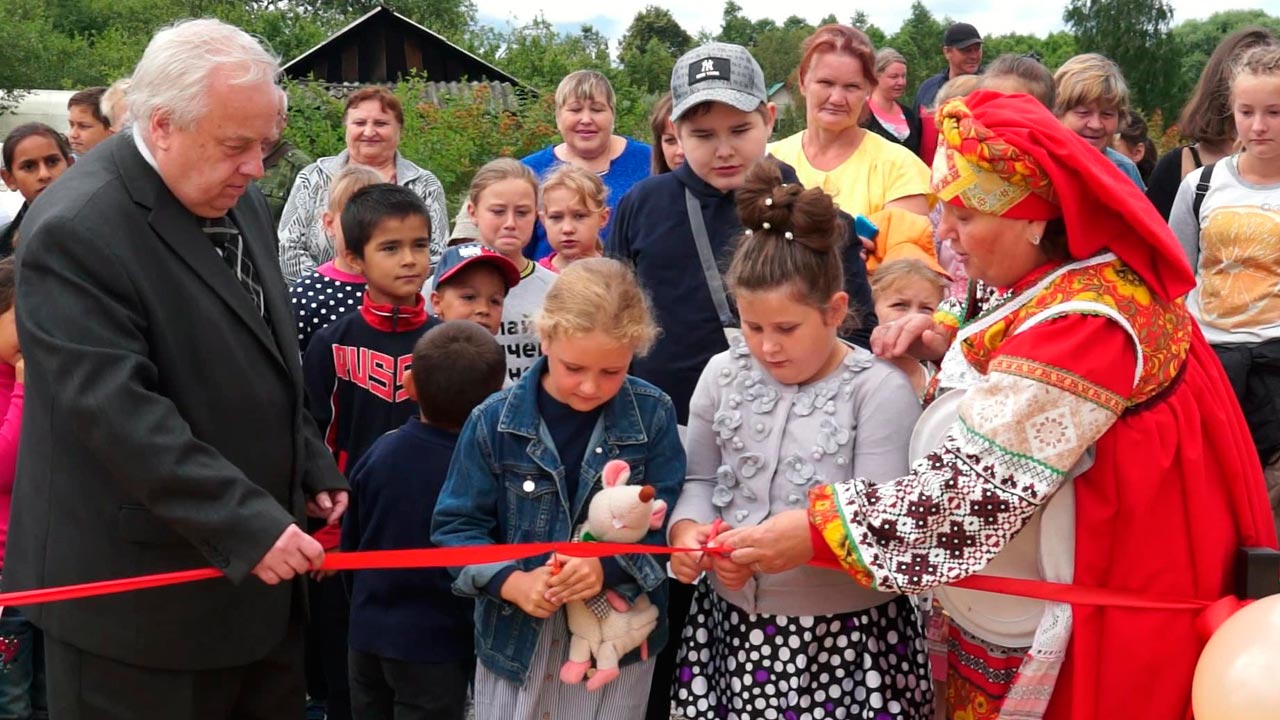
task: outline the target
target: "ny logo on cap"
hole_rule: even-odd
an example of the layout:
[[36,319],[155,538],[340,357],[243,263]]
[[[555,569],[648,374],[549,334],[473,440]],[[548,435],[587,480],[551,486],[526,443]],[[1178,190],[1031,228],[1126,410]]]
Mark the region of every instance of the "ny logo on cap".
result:
[[731,81],[731,63],[727,58],[711,57],[692,62],[689,66],[689,86],[705,81],[712,80]]

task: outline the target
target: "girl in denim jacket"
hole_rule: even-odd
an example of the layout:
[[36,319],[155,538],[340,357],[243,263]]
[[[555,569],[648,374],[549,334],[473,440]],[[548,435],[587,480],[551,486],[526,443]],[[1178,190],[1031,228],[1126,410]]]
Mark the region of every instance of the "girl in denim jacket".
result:
[[[631,465],[631,483],[653,486],[657,497],[673,505],[686,471],[671,400],[655,387],[626,374],[633,356],[648,349],[657,333],[646,299],[628,268],[613,259],[582,259],[568,267],[549,291],[536,324],[545,356],[513,386],[491,397],[473,412],[462,433],[433,520],[433,539],[440,547],[570,541],[600,483],[600,473],[607,461],[620,458]],[[651,658],[667,643],[665,564],[651,556],[627,555],[601,560],[558,556],[561,571],[554,575],[549,557],[458,568],[455,592],[476,598],[476,646],[478,663],[475,686],[476,720],[519,720],[523,718],[634,719],[643,718],[654,664],[634,653],[623,659],[621,676],[597,692],[559,681],[559,670],[568,657],[569,636],[562,607],[572,600],[588,600],[608,587],[631,599],[644,592],[664,613],[648,641]],[[645,544],[664,544],[665,527],[648,533]]]

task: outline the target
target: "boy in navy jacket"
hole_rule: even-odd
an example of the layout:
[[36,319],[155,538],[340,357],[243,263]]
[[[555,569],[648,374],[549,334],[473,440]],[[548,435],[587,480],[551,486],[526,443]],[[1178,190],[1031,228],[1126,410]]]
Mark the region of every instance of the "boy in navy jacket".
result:
[[[768,99],[761,67],[744,47],[723,43],[711,43],[689,51],[677,61],[672,73],[673,122],[687,161],[676,170],[640,181],[623,197],[611,222],[605,253],[632,263],[645,290],[650,294],[662,335],[648,355],[632,362],[631,373],[658,386],[672,398],[681,426],[687,423],[690,399],[697,381],[710,358],[728,349],[724,329],[711,295],[695,241],[686,203],[691,196],[700,213],[718,269],[726,269],[733,254],[734,238],[744,230],[738,218],[733,192],[741,186],[751,165],[766,157],[766,144],[772,132],[776,111]],[[851,217],[843,215],[851,237],[843,251],[847,291],[859,327],[845,338],[866,347],[876,322],[870,288]],[[799,182],[792,167],[781,163],[784,181]]]
[[[455,320],[432,329],[416,343],[412,356],[413,370],[404,379],[406,390],[420,408],[419,414],[377,440],[350,473],[352,499],[342,529],[342,550],[386,550],[430,547],[431,520],[460,431],[471,411],[491,394],[501,389],[506,371],[505,352],[484,327],[469,320]],[[376,720],[408,717],[459,720],[465,716],[466,688],[474,666],[474,601],[452,594],[452,578],[446,569],[357,571],[352,576],[349,668],[353,718]]]
[[366,289],[359,311],[344,316],[315,333],[304,356],[303,367],[308,409],[344,474],[379,436],[397,427],[417,412],[404,379],[411,365],[413,348],[418,339],[438,321],[428,315],[421,289],[430,271],[430,222],[427,208],[413,192],[392,184],[376,184],[361,189],[352,195],[341,216],[346,258],[366,278]]

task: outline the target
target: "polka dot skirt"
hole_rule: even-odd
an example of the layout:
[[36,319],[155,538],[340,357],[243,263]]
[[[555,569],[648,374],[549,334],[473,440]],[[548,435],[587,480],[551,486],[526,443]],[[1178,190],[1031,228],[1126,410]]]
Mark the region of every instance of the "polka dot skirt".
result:
[[926,720],[933,716],[933,694],[928,671],[926,645],[915,608],[909,599],[901,596],[872,609],[828,616],[812,617],[750,614],[724,600],[704,581],[697,587],[678,658],[675,682],[676,709],[690,720]]

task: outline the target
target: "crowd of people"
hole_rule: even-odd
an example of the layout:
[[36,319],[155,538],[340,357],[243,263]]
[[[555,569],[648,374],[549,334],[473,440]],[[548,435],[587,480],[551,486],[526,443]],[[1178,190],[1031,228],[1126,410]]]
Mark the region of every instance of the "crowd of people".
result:
[[[227,580],[3,610],[0,627],[0,716],[22,718],[441,718],[489,720],[727,718],[1186,718],[1200,639],[1194,615],[1005,598],[948,587],[978,572],[1209,601],[1231,593],[1236,548],[1276,546],[1275,508],[1280,508],[1280,264],[1280,42],[1260,28],[1237,31],[1219,44],[1180,119],[1188,144],[1158,158],[1118,65],[1099,54],[1077,55],[1052,72],[1032,56],[1003,55],[984,67],[979,30],[956,22],[940,38],[948,66],[906,103],[907,59],[847,24],[819,27],[798,49],[806,129],[777,141],[763,71],[745,47],[711,41],[678,58],[645,142],[614,132],[615,94],[601,73],[572,71],[554,93],[560,142],[524,158],[495,158],[479,169],[455,215],[435,174],[399,153],[404,108],[384,87],[362,87],[345,97],[343,153],[314,161],[282,138],[288,111],[277,59],[245,32],[216,20],[188,20],[157,32],[130,78],[71,97],[67,133],[31,122],[4,138],[2,179],[25,203],[0,234],[0,563],[5,592],[214,565]],[[576,541],[614,460],[655,510],[641,543],[687,552],[588,558],[562,554],[434,569],[322,571],[326,552]],[[579,605],[602,623],[656,607],[643,641],[583,674],[566,608]]]

